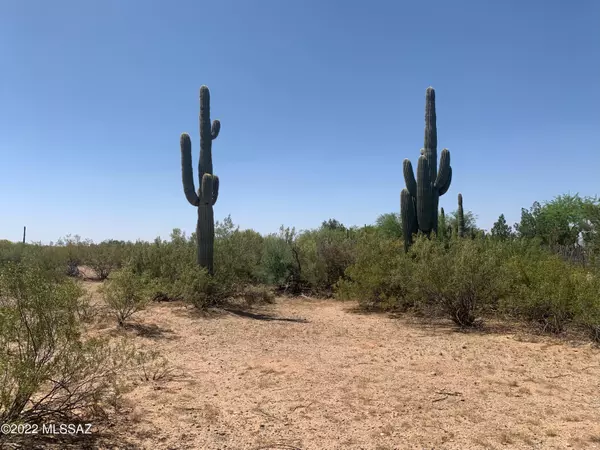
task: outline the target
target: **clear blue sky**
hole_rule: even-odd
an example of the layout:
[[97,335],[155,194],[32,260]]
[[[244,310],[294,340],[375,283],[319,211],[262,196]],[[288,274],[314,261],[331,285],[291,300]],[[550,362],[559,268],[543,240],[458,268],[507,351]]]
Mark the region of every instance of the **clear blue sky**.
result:
[[222,121],[221,133],[213,146],[214,168],[222,183],[214,214],[218,220],[230,214],[236,224],[265,233],[276,231],[281,223],[302,229],[315,227],[330,217],[349,225],[372,224],[380,213],[399,211],[399,193],[404,186],[401,161],[408,156],[415,164],[423,143],[425,88],[436,88],[439,148],[451,149],[454,182],[440,203],[448,212],[456,208],[458,192],[463,192],[465,208],[475,213],[481,226],[488,229],[502,212],[511,224],[520,219],[520,209],[563,193],[600,194],[600,1],[594,0],[426,1],[390,1],[264,0],[241,1],[5,0],[0,5],[0,238],[19,240],[23,224],[28,226],[28,240],[48,242],[70,233],[95,240],[166,237],[176,227],[193,232],[197,214],[184,198],[180,176],[179,135],[185,131],[191,133],[195,169],[199,153],[198,92],[203,83],[211,88],[212,116]]

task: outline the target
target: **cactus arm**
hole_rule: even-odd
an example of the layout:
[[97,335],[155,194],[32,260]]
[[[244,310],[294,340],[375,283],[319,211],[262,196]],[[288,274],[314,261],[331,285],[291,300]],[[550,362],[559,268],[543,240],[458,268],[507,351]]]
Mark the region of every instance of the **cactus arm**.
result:
[[212,140],[216,139],[218,137],[220,130],[220,121],[218,120],[214,120],[212,124],[211,132],[211,136]]
[[180,138],[181,156],[182,180],[184,193],[189,203],[193,206],[199,206],[199,199],[196,193],[193,178],[193,173],[191,157],[191,139],[187,133],[183,133]]
[[408,251],[408,249],[412,243],[412,235],[417,232],[418,228],[415,206],[413,198],[407,189],[405,187],[401,192],[401,219],[403,232],[404,246],[405,251]]
[[449,171],[449,172],[446,184],[440,187],[438,191],[440,196],[444,195],[448,190],[451,184],[452,178],[452,169],[450,166]]
[[216,205],[215,204],[218,198],[219,184],[219,180],[218,176],[214,175],[213,176],[212,198],[212,205]]
[[428,87],[426,91],[425,125],[424,136],[424,156],[427,157],[429,163],[430,179],[433,184],[437,175],[437,132],[436,119],[435,96],[435,91],[432,87]]
[[[201,181],[205,173],[212,174],[213,172],[212,155],[212,135],[210,115],[210,93],[208,87],[203,85],[200,89],[200,116],[199,120],[200,124],[200,152],[199,169],[199,177]],[[220,124],[216,127],[213,123],[213,130],[220,129]]]
[[213,191],[213,186],[214,180],[212,174],[204,174],[201,184],[200,197],[200,205],[212,205]]
[[429,162],[426,156],[423,155],[419,157],[417,169],[417,220],[421,231],[428,234],[431,229],[433,220],[432,210],[434,203],[432,184],[430,178],[430,171]]
[[406,188],[412,197],[417,197],[417,182],[416,182],[412,165],[409,159],[405,159],[403,162],[403,172],[406,185]]
[[435,187],[439,189],[440,187],[445,185],[447,181],[449,175],[450,169],[450,152],[445,148],[441,153],[439,169],[435,183]]

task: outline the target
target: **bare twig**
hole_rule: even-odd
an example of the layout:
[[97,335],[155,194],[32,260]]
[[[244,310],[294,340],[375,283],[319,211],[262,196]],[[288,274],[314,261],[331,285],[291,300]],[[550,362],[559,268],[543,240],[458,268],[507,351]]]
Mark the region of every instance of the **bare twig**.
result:
[[292,409],[292,412],[295,412],[297,409],[302,408],[307,408],[313,404],[315,402],[313,401],[312,401],[306,405],[298,405]]
[[449,396],[461,396],[462,394],[463,393],[457,392],[452,392],[440,391],[436,391],[437,394]]
[[278,421],[283,422],[283,420],[265,411],[258,407],[254,410],[270,418]]
[[300,450],[303,450],[299,447],[297,447],[289,444],[281,443],[271,443],[273,444],[262,445],[258,447],[255,447],[254,450],[258,450],[277,449]]
[[436,391],[436,394],[443,395],[445,396],[443,397],[432,400],[432,402],[437,402],[445,400],[450,396],[462,396],[462,393],[458,392],[452,392],[440,391]]

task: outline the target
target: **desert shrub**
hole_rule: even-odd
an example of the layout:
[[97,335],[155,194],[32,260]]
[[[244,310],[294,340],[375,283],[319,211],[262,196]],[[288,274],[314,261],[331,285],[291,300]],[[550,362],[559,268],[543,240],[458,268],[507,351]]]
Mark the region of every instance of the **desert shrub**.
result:
[[19,262],[26,266],[31,267],[35,266],[39,270],[39,274],[43,272],[45,276],[59,280],[64,278],[66,266],[66,260],[60,253],[55,251],[52,247],[34,243],[32,244],[13,244],[17,250],[10,259],[5,260],[5,262]]
[[286,228],[281,225],[279,233],[266,236],[263,241],[263,252],[261,258],[261,278],[268,284],[277,286],[281,288],[286,292],[294,294],[300,293],[305,285],[300,258],[300,251],[298,247],[297,234],[294,228]]
[[58,283],[38,268],[12,263],[0,266],[0,423],[23,420],[33,422],[51,418],[69,420],[77,416],[96,417],[103,412],[108,400],[116,395],[118,373],[124,362],[118,349],[111,348],[105,340],[82,340],[77,315],[78,303],[82,290],[74,281],[64,279]]
[[261,285],[248,285],[242,289],[239,295],[243,298],[247,305],[251,306],[257,304],[262,304],[266,303],[269,304],[273,303],[275,299],[275,295],[271,289],[267,286]]
[[363,230],[358,233],[356,244],[355,262],[345,270],[345,278],[338,281],[335,287],[335,297],[344,300],[357,300],[360,306],[367,309],[404,309],[412,305],[412,286],[411,282],[413,268],[412,260],[405,255],[402,242],[398,239],[386,238],[374,230]]
[[22,244],[17,244],[7,240],[0,240],[0,264],[7,262],[16,262],[20,261],[22,256],[24,245]]
[[[225,247],[219,247],[215,242],[215,263],[216,269],[214,277],[209,277],[205,270],[198,266],[196,257],[197,247],[195,233],[189,239],[180,230],[174,229],[168,241],[157,238],[153,243],[143,242],[136,242],[129,250],[128,265],[133,273],[142,279],[150,292],[150,297],[157,300],[182,300],[193,304],[199,307],[214,306],[220,303],[225,299],[232,296],[240,282],[246,278],[247,270],[252,263],[235,261],[236,256],[243,258],[247,256],[242,254],[247,245],[237,249],[237,244],[243,243],[250,234],[243,232],[232,232],[232,239]],[[224,267],[219,268],[218,264],[224,261]],[[231,248],[232,252],[223,251]],[[216,252],[219,248],[219,259]],[[226,258],[221,258],[225,252]],[[227,259],[231,264],[227,266]]]
[[178,229],[174,229],[168,241],[157,238],[152,243],[139,241],[127,248],[125,260],[133,273],[146,281],[148,288],[151,292],[151,297],[157,299],[173,299],[177,297],[175,286],[181,275],[187,268],[196,264],[196,250],[194,237],[188,238]]
[[80,236],[77,235],[73,236],[70,234],[58,240],[55,246],[51,246],[49,251],[57,253],[56,259],[64,260],[66,265],[65,270],[66,275],[73,277],[76,277],[80,275],[79,267],[85,262],[90,243],[89,240],[82,241]]
[[346,270],[355,260],[355,249],[356,243],[354,230],[349,230],[343,227],[335,228],[324,226],[316,230],[305,231],[299,235],[297,242],[304,278],[312,290],[322,295],[329,295],[340,278],[343,278]]
[[172,373],[172,368],[165,357],[156,350],[138,350],[132,352],[132,361],[138,376],[141,381],[157,381],[169,378]]
[[182,269],[176,282],[173,284],[172,293],[175,298],[188,302],[199,308],[203,308],[216,305],[222,301],[227,294],[220,290],[218,284],[215,279],[210,277],[205,269],[200,267],[196,264],[190,264]]
[[403,235],[401,217],[399,213],[388,213],[378,216],[375,226],[382,235],[388,238],[397,239],[401,239]]
[[118,271],[113,272],[101,290],[106,302],[115,315],[117,319],[119,326],[124,326],[125,323],[132,315],[141,310],[149,303],[151,295],[143,278],[135,274],[130,267],[126,267]]
[[543,252],[539,252],[534,259],[529,255],[520,255],[512,257],[506,264],[511,274],[512,283],[511,292],[502,303],[503,310],[512,315],[540,324],[544,331],[559,333],[573,320],[580,306],[578,298],[578,284],[580,280],[575,267],[569,265],[557,256]]
[[411,248],[409,254],[414,260],[413,283],[419,308],[423,310],[440,311],[461,327],[473,326],[479,314],[488,309],[494,309],[499,299],[505,294],[507,287],[507,278],[497,254],[485,239],[452,239],[448,248],[439,240],[419,237]]
[[263,249],[263,237],[258,233],[252,230],[242,230],[234,225],[229,216],[222,222],[215,223],[215,254],[214,258],[215,270],[222,286],[224,282],[229,285],[229,289],[233,291],[246,284],[259,282],[261,277],[260,266]]
[[122,267],[125,261],[126,253],[125,243],[114,241],[106,241],[99,244],[93,244],[89,246],[85,261],[85,264],[92,268],[100,280],[105,280],[113,270],[116,270]]
[[577,297],[577,306],[573,320],[577,325],[581,326],[588,331],[591,339],[600,344],[600,273],[597,268],[592,271],[579,271],[576,281]]
[[156,238],[152,243],[140,241],[136,242],[129,251],[127,261],[134,273],[156,279],[162,279],[172,283],[176,281],[182,268],[192,263],[196,260],[195,245],[192,239],[188,239],[179,229],[174,229],[170,237],[170,241],[164,240],[160,238]]

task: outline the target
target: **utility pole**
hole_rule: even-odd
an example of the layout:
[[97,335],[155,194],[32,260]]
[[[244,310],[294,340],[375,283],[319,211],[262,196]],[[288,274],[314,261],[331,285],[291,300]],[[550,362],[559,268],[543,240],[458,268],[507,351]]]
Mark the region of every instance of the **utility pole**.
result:
[[22,241],[24,245],[26,241],[26,226],[24,226],[23,233],[23,239]]

